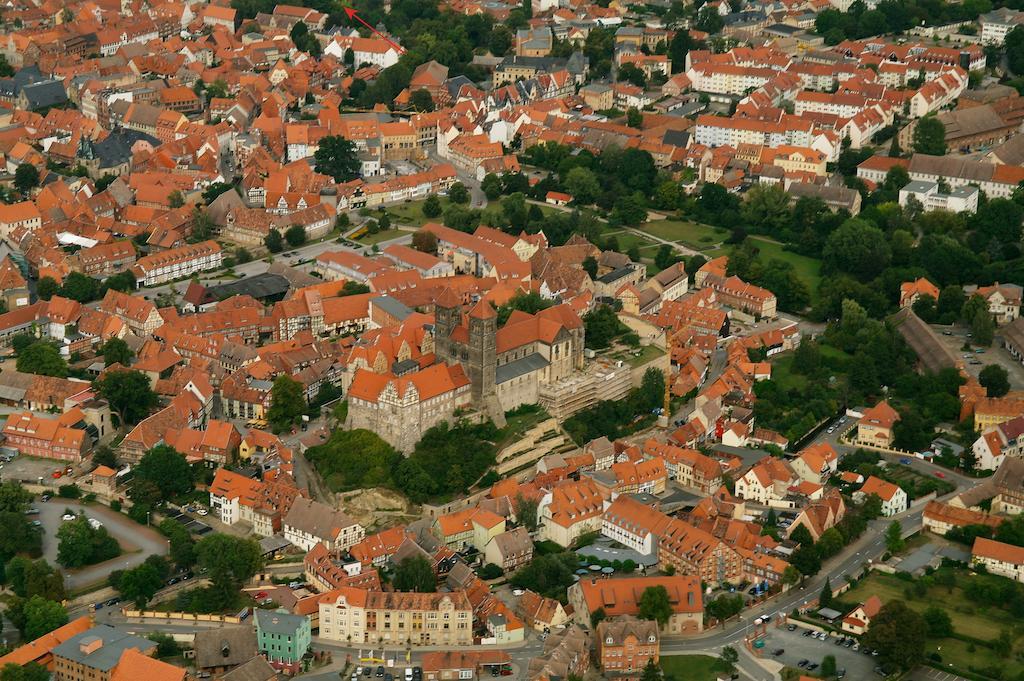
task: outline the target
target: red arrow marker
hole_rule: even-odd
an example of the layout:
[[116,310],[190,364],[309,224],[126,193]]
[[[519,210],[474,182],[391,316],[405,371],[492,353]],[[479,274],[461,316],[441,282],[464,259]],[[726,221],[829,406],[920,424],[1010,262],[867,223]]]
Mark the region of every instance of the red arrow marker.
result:
[[348,6],[343,7],[349,19],[354,19],[368,28],[372,32],[378,36],[394,48],[400,54],[404,54],[406,50],[376,29],[358,15],[357,10]]

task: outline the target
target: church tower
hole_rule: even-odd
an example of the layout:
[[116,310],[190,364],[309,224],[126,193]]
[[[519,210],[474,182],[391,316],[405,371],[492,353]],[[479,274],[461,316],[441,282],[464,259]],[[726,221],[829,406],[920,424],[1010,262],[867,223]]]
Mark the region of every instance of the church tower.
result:
[[449,288],[445,288],[434,302],[435,323],[434,330],[434,341],[435,353],[439,361],[452,364],[458,360],[458,352],[450,338],[454,329],[461,325],[462,319],[461,301]]
[[480,300],[469,313],[469,354],[468,363],[463,365],[471,384],[471,396],[474,403],[479,404],[486,398],[495,394],[497,314],[492,306],[486,300]]

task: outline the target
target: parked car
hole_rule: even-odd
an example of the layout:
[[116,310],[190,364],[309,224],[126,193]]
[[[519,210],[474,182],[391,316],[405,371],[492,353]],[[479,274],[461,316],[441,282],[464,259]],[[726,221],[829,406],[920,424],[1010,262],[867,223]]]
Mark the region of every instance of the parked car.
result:
[[55,470],[51,475],[52,479],[57,479],[61,478],[63,474],[63,470]]
[[66,513],[64,514],[63,514],[61,519],[66,522],[68,521],[72,521],[76,519],[75,515],[71,513]]
[[206,509],[202,508],[198,508],[196,511],[197,515],[204,516],[208,515],[208,511]]
[[26,516],[27,515],[38,515],[40,512],[38,508],[30,508],[25,511]]
[[779,649],[775,649],[772,653],[773,656],[777,657],[783,655],[785,651],[783,648],[777,648]]
[[795,631],[797,627],[795,624],[790,624],[787,626],[787,630],[791,632]]
[[52,495],[48,494],[43,494],[41,498],[41,501],[45,503],[49,501]]
[[938,472],[935,472],[936,477],[940,478],[944,478],[946,477],[944,473],[940,471],[936,471]]
[[34,527],[42,527],[42,522],[39,520],[33,520],[31,524]]
[[810,661],[806,659],[803,659],[798,662],[797,666],[802,669],[806,668],[810,662]]
[[899,460],[899,462],[904,465],[910,465],[912,461],[908,458],[904,457]]

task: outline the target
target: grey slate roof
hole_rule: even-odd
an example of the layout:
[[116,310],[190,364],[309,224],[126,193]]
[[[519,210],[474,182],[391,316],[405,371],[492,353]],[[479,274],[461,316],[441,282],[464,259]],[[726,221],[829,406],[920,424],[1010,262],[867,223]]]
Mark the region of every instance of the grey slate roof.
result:
[[499,384],[534,371],[540,370],[549,365],[549,361],[537,352],[517,360],[496,367],[495,382]]
[[[123,632],[107,625],[98,625],[69,639],[53,649],[54,656],[64,658],[102,672],[107,672],[117,665],[125,651],[133,648],[145,653],[156,647],[155,643],[147,639]],[[98,642],[102,644],[90,653],[83,652],[82,647]]]
[[289,613],[277,610],[273,611],[265,610],[255,610],[257,628],[261,631],[271,633],[287,636],[294,636],[297,631],[307,619],[305,616],[293,615]]
[[281,275],[267,273],[263,273],[235,281],[210,287],[206,290],[216,300],[223,300],[238,295],[249,295],[257,299],[266,298],[285,294],[290,288],[290,282]]
[[22,91],[28,103],[28,109],[33,110],[48,107],[64,103],[68,101],[67,95],[62,81],[58,80],[48,80],[24,86]]

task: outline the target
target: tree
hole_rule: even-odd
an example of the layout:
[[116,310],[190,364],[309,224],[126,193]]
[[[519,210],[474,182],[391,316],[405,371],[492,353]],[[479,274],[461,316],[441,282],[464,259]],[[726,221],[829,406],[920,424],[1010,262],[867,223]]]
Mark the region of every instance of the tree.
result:
[[115,336],[102,345],[102,352],[104,360],[104,366],[108,367],[116,363],[126,367],[131,364],[134,354],[125,341]]
[[487,173],[481,182],[481,189],[489,201],[494,201],[501,195],[502,189],[502,183],[500,178],[493,173]]
[[830,582],[830,578],[827,576],[819,597],[819,607],[824,608],[828,608],[832,604],[833,598],[833,591]]
[[641,674],[640,681],[662,681],[663,677],[662,671],[658,665],[654,661],[653,657],[648,659],[648,660]]
[[597,260],[592,256],[587,256],[582,263],[582,268],[590,277],[593,281],[597,279],[598,265]]
[[48,342],[35,342],[18,355],[16,365],[18,371],[26,373],[63,378],[67,376],[68,370],[66,361],[62,358],[58,349]]
[[845,272],[862,281],[872,280],[885,269],[891,258],[890,246],[883,232],[872,224],[860,219],[852,218],[847,220],[826,239],[822,252],[823,268],[830,272]]
[[974,343],[982,347],[990,347],[994,338],[995,324],[987,308],[978,310],[971,319],[970,326]]
[[537,530],[539,525],[539,521],[537,512],[538,508],[538,500],[525,497],[521,493],[516,495],[514,502],[514,509],[517,521],[529,530],[528,531],[533,532]]
[[923,611],[922,616],[926,624],[929,636],[933,638],[945,638],[953,635],[953,627],[950,615],[943,609],[937,606],[930,606]]
[[38,281],[36,289],[38,297],[42,300],[49,300],[60,292],[60,286],[54,278],[50,276],[44,276]]
[[279,433],[289,429],[296,424],[307,407],[302,384],[286,374],[282,374],[275,379],[271,391],[271,406],[267,413],[267,419],[275,433]]
[[9,663],[0,670],[0,681],[48,681],[50,678],[50,673],[47,668],[35,662],[29,662],[24,665],[19,665],[15,663]]
[[837,671],[837,664],[835,656],[830,654],[825,656],[822,660],[820,670],[822,678],[830,678],[836,675]]
[[440,199],[436,194],[432,194],[425,200],[421,209],[425,217],[434,218],[441,216],[443,209]]
[[425,89],[420,88],[413,92],[410,99],[410,105],[415,111],[424,112],[432,112],[434,109],[434,103],[431,94]]
[[600,185],[596,175],[593,171],[587,168],[577,166],[571,169],[566,175],[563,184],[564,189],[569,193],[578,204],[591,204],[596,200],[601,191]]
[[144,609],[149,601],[164,584],[162,576],[152,564],[145,562],[136,567],[123,572],[118,581],[118,590],[125,600],[134,602],[138,609]]
[[354,143],[341,136],[328,136],[321,139],[317,150],[314,155],[315,165],[315,170],[319,173],[330,176],[337,182],[346,182],[360,177],[361,163]]
[[932,113],[918,120],[913,132],[913,147],[915,152],[920,153],[939,156],[945,155],[947,150],[945,139],[946,130],[944,124]]
[[94,383],[101,396],[108,401],[111,408],[118,416],[122,424],[135,424],[148,415],[151,410],[157,406],[159,400],[150,385],[149,378],[140,371],[127,369],[108,372]]
[[627,125],[632,128],[641,129],[643,126],[643,117],[640,111],[634,107],[630,107],[627,111],[626,118],[627,116]]
[[607,615],[603,607],[599,607],[590,614],[591,630],[596,630],[599,623],[607,618]]
[[470,197],[469,192],[465,185],[460,182],[455,182],[449,190],[448,197],[451,202],[455,204],[465,204],[469,203]]
[[72,272],[65,279],[61,289],[61,294],[65,297],[81,303],[87,303],[99,298],[100,285],[97,280],[89,276],[79,272]]
[[416,555],[404,559],[396,566],[393,584],[396,590],[406,592],[429,593],[436,591],[437,586],[435,574],[428,560],[420,555]]
[[738,652],[731,646],[724,646],[718,659],[718,663],[722,670],[730,674],[734,672],[739,659]]
[[672,607],[668,593],[664,586],[647,587],[642,593],[639,602],[638,618],[655,621],[661,626],[665,626],[672,614]]
[[862,645],[879,652],[879,660],[887,669],[908,670],[918,665],[924,657],[926,626],[924,618],[900,600],[893,600],[884,604],[880,610],[872,620],[870,627],[862,639]]
[[724,21],[715,7],[706,6],[701,8],[697,15],[697,18],[694,27],[698,30],[713,35],[721,31],[724,26]]
[[820,571],[821,565],[820,557],[814,546],[803,544],[793,553],[790,562],[803,576],[812,576]]
[[1005,52],[1007,61],[1010,71],[1019,76],[1024,74],[1024,28],[1017,26],[1007,34],[1005,40]]
[[57,602],[49,600],[37,595],[33,596],[22,602],[10,604],[7,613],[12,622],[16,624],[24,639],[33,640],[41,637],[68,623],[68,616],[66,610]]
[[801,573],[793,565],[787,565],[783,572],[782,579],[783,584],[792,586],[801,580]]
[[181,568],[190,568],[196,563],[195,542],[190,532],[179,523],[171,519],[166,519],[158,527],[159,531],[169,539],[169,556],[175,565]]
[[886,542],[887,550],[891,553],[896,553],[902,550],[905,546],[905,542],[902,537],[902,527],[898,521],[894,520],[887,526],[886,537]]
[[33,165],[29,163],[22,163],[16,168],[14,180],[14,187],[23,195],[27,195],[35,188],[39,186],[40,180],[40,174],[37,168]]
[[174,189],[168,195],[168,204],[171,209],[175,209],[183,207],[185,203],[185,199],[184,196],[180,190]]
[[988,397],[993,398],[1001,397],[1007,394],[1011,388],[1007,370],[1000,365],[990,364],[982,368],[978,378],[981,385],[986,388]]
[[307,238],[305,228],[301,225],[296,224],[288,228],[284,235],[285,239],[291,248],[296,248],[304,244]]
[[[168,445],[160,444],[146,451],[134,470],[133,499],[143,503],[153,503],[169,500],[179,495],[185,494],[193,489],[194,472],[184,456]],[[139,498],[143,491],[150,493],[155,490],[157,498]],[[135,494],[141,483],[147,489]]]
[[223,605],[232,602],[241,586],[253,576],[263,565],[260,546],[255,540],[216,533],[203,538],[196,546],[196,555],[200,566],[205,568],[212,583],[211,590]]
[[264,244],[270,253],[278,253],[284,250],[284,242],[281,233],[275,228],[271,228],[264,239]]

